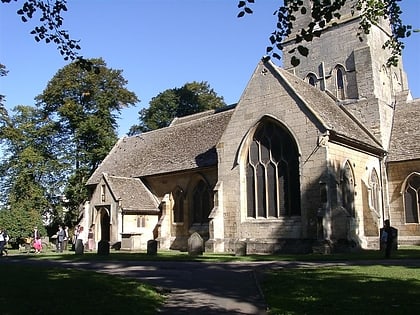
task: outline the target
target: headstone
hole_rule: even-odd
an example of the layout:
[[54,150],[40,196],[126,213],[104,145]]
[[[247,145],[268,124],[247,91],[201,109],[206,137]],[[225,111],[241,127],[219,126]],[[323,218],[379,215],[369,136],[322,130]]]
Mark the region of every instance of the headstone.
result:
[[147,255],[156,255],[157,253],[158,242],[155,240],[149,240],[147,243]]
[[247,243],[245,241],[241,241],[237,240],[235,244],[235,256],[246,256],[247,252]]
[[109,255],[110,250],[110,246],[108,241],[106,240],[102,240],[98,242],[98,247],[97,254],[100,255]]
[[188,242],[188,251],[189,255],[202,255],[204,251],[204,243],[203,239],[200,235],[199,233],[195,232],[189,237]]
[[84,248],[83,241],[81,239],[77,239],[76,241],[75,248],[75,254],[80,255],[84,254]]

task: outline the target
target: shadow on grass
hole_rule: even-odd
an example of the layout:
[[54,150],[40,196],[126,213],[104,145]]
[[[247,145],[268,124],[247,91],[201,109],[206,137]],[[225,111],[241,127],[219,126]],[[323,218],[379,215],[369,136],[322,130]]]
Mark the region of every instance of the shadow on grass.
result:
[[86,271],[61,268],[53,268],[45,266],[20,264],[8,264],[6,262],[1,264],[1,285],[3,289],[0,298],[0,313],[13,315],[28,314],[58,314],[62,315],[71,314],[137,314],[140,309],[143,314],[154,314],[163,301],[163,297],[151,287],[132,279]]
[[416,313],[420,307],[420,273],[417,269],[398,266],[376,266],[358,266],[326,268],[302,268],[284,269],[266,273],[264,277],[263,286],[267,302],[270,307],[270,314],[347,314],[409,314]]

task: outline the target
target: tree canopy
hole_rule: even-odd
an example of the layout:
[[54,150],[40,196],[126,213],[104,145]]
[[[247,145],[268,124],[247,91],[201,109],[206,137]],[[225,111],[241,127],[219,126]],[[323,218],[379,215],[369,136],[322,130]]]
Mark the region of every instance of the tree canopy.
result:
[[[108,68],[102,59],[89,59],[90,63],[100,70],[98,73],[81,68],[74,62],[60,69],[50,81],[44,91],[36,97],[37,106],[17,106],[10,117],[7,113],[0,116],[0,132],[4,154],[0,162],[0,187],[5,197],[6,209],[29,211],[36,210],[45,217],[52,217],[62,221],[67,212],[70,221],[76,216],[80,205],[88,198],[85,183],[88,178],[107,154],[117,140],[117,118],[122,108],[134,105],[138,100],[134,93],[126,89],[127,82],[122,75],[122,71]],[[64,194],[68,198],[64,210],[62,202]]]
[[44,91],[36,98],[38,107],[45,117],[55,121],[58,126],[59,138],[56,139],[55,145],[60,148],[60,159],[68,166],[69,182],[66,188],[66,194],[72,207],[76,208],[85,201],[87,196],[84,184],[89,177],[108,153],[117,140],[117,120],[122,108],[134,105],[138,100],[137,96],[132,92],[126,89],[127,82],[122,75],[122,70],[108,69],[103,59],[90,59],[88,60],[99,72],[88,71],[79,67],[76,63],[72,63],[59,70],[49,83]]
[[153,97],[149,104],[149,108],[142,109],[139,113],[140,124],[131,127],[129,133],[131,135],[169,126],[172,120],[176,117],[181,117],[206,110],[219,108],[227,106],[222,97],[218,96],[217,94],[210,86],[207,82],[192,82],[186,84],[180,88],[175,88],[166,90],[155,97]]

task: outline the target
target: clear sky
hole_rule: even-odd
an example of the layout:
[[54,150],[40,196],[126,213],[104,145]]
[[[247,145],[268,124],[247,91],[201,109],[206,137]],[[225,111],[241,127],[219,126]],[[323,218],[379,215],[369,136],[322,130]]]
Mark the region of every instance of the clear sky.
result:
[[[74,39],[79,39],[82,47],[81,55],[87,58],[102,57],[110,68],[123,70],[123,77],[128,80],[127,88],[135,93],[141,101],[134,108],[123,109],[119,123],[119,136],[125,135],[132,125],[138,123],[138,110],[148,106],[151,98],[168,89],[179,87],[191,81],[207,81],[219,96],[223,96],[227,104],[237,103],[256,66],[269,44],[268,38],[275,27],[276,18],[272,14],[283,0],[258,0],[253,7],[254,14],[238,19],[237,0],[68,0],[68,10],[64,15],[64,26]],[[58,70],[67,64],[53,44],[37,43],[29,33],[34,23],[22,23],[16,12],[23,0],[16,3],[0,4],[0,63],[4,64],[9,72],[6,77],[0,77],[0,94],[6,95],[6,106],[9,110],[17,105],[34,105],[34,98],[41,93]],[[410,88],[414,97],[420,97],[419,63],[420,33],[416,33],[407,39],[403,57],[405,69],[408,75]],[[420,0],[403,0],[401,4],[404,22],[419,28]]]

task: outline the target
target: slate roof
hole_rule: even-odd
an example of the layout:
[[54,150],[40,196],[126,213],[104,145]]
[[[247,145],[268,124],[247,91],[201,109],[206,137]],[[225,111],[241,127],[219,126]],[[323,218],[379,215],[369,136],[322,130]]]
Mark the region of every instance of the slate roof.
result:
[[187,119],[180,119],[171,126],[144,133],[134,136],[121,138],[89,179],[87,185],[97,184],[104,172],[112,176],[117,176],[129,178],[137,178],[146,176],[218,165],[216,146],[232,114],[234,106],[222,109],[211,110],[191,116]]
[[406,160],[420,159],[420,130],[419,126],[420,110],[420,99],[414,100],[402,103],[397,103],[395,110],[391,138],[390,146],[388,154],[388,162],[396,162]]
[[111,191],[114,196],[116,200],[121,200],[121,206],[123,211],[135,211],[151,213],[159,213],[159,204],[157,200],[149,190],[145,186],[140,179],[111,176],[107,174],[103,174],[105,180],[109,186]]
[[293,92],[301,99],[309,110],[316,116],[319,121],[326,129],[330,131],[330,139],[334,137],[342,141],[351,142],[379,152],[382,151],[382,147],[377,139],[354,118],[344,107],[339,105],[329,96],[324,92],[312,86],[306,82],[287,71],[273,64],[270,60],[266,60],[265,65],[269,67],[279,75],[281,80],[292,88]]

